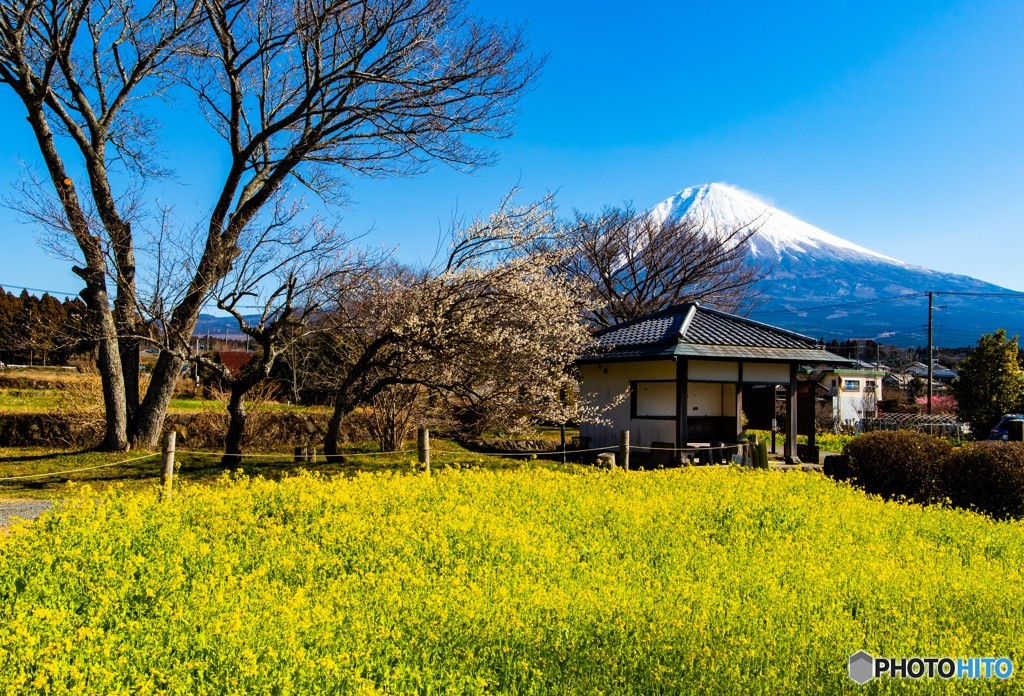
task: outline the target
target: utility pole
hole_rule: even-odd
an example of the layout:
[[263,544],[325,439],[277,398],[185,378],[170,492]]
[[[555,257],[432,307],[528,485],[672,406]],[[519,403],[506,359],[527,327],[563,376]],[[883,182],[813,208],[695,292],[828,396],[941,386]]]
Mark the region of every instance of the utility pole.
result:
[[933,304],[934,292],[928,291],[928,351],[927,382],[927,413],[932,415],[933,387]]

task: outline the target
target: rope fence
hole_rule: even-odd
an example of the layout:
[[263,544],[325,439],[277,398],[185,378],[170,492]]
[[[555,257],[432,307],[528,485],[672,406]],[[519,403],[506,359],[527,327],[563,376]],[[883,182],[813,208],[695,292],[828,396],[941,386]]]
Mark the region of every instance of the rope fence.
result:
[[156,452],[120,461],[85,467],[60,471],[37,474],[12,476],[0,478],[0,482],[14,480],[21,480],[43,478],[53,476],[59,476],[71,473],[75,473],[92,470],[117,466],[155,457],[160,456],[161,452]]
[[[350,457],[359,457],[389,455],[393,456],[397,455],[415,453],[417,450],[397,450],[395,451],[355,452],[351,453],[345,452],[339,452],[337,456]],[[252,453],[245,452],[235,455],[227,455],[248,458],[281,459],[290,456],[288,452],[272,453]],[[177,454],[185,454],[195,456],[222,457],[226,456],[225,452],[209,452],[185,450],[176,450]]]
[[[429,441],[429,432],[424,427],[418,431],[417,448],[393,451],[339,452],[336,456],[343,460],[355,458],[387,456],[392,457],[415,454],[420,464],[429,472],[431,456],[441,457],[452,456],[480,456],[518,458],[543,456],[548,457],[562,457],[564,463],[567,456],[598,453],[598,463],[614,468],[616,464],[616,455],[620,456],[619,467],[629,469],[630,450],[652,452],[669,452],[678,457],[678,463],[689,463],[689,455],[696,455],[700,462],[707,465],[722,463],[727,452],[736,450],[739,456],[732,458],[734,462],[749,463],[752,446],[748,443],[719,444],[697,447],[663,447],[630,445],[628,429],[620,432],[620,444],[596,447],[505,452],[478,452],[431,449]],[[175,449],[176,432],[170,431],[165,434],[162,451],[113,462],[53,472],[2,477],[0,482],[46,478],[124,465],[156,457],[162,457],[161,478],[166,497],[170,495],[176,454],[198,457],[217,457],[234,456],[252,459],[281,459],[289,457],[288,453],[243,453],[227,455],[223,452],[211,452]],[[314,447],[298,446],[294,448],[294,463],[315,462],[317,455]]]

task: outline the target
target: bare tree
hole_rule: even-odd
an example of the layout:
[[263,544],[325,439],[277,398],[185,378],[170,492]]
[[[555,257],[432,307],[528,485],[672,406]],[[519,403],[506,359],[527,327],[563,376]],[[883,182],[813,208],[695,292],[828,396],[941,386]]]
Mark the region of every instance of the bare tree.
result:
[[[158,0],[141,8],[114,0],[59,2],[20,0],[0,5],[0,81],[10,87],[24,106],[53,190],[62,226],[76,241],[80,263],[72,269],[86,282],[82,295],[90,312],[99,343],[98,358],[107,416],[105,446],[116,450],[128,445],[129,404],[124,379],[137,385],[138,360],[123,367],[118,337],[135,335],[135,259],[131,223],[120,211],[119,197],[111,183],[110,167],[115,166],[142,179],[148,174],[153,131],[139,104],[144,97],[157,95],[164,86],[161,75],[185,35],[196,25],[198,4],[181,8],[175,0]],[[71,177],[71,167],[79,156],[84,164],[87,186],[80,190]],[[108,273],[117,277],[113,312],[107,282]],[[108,251],[117,265],[108,267]],[[91,203],[96,216],[88,215]]]
[[[70,233],[82,264],[75,269],[87,284],[83,294],[97,329],[107,417],[106,447],[155,446],[200,311],[242,252],[239,241],[289,179],[325,197],[349,174],[380,176],[415,174],[439,161],[468,170],[491,162],[495,156],[470,136],[508,136],[518,97],[534,77],[537,63],[527,58],[521,31],[468,18],[456,0],[339,0],[314,4],[300,0],[158,0],[140,5],[109,0],[16,0],[0,6],[0,81],[9,86],[24,104],[55,194],[60,228]],[[161,174],[151,98],[170,95],[182,100],[187,92],[223,140],[228,164],[208,218],[185,233],[191,269],[177,302],[162,308],[167,317],[158,333],[145,324],[136,286],[138,227],[145,224],[147,183]],[[144,341],[154,341],[162,349],[144,397],[136,408],[137,352]],[[75,186],[70,169],[80,159],[88,186]],[[107,277],[115,279],[113,311]]]
[[413,432],[427,410],[427,399],[424,388],[415,384],[392,385],[378,393],[370,402],[369,433],[376,439],[382,451],[397,451]]
[[196,350],[191,359],[216,372],[228,392],[229,423],[225,439],[224,465],[236,465],[240,462],[247,419],[245,400],[249,391],[267,379],[280,356],[314,329],[315,320],[342,277],[356,277],[365,272],[368,256],[353,249],[348,239],[316,220],[296,223],[299,207],[286,208],[278,205],[271,225],[242,236],[239,245],[243,251],[228,274],[212,291],[217,307],[235,318],[240,332],[252,340],[256,348],[251,359],[236,372]]
[[556,267],[557,271],[587,287],[594,308],[587,313],[587,318],[595,327],[608,327],[682,302],[699,301],[730,311],[752,308],[757,296],[755,284],[766,275],[766,270],[753,265],[747,259],[746,241],[756,230],[756,220],[737,228],[719,229],[714,223],[692,218],[659,220],[647,213],[637,213],[630,205],[619,208],[607,207],[598,214],[576,212],[573,219],[562,223],[559,238],[553,243],[561,251]]

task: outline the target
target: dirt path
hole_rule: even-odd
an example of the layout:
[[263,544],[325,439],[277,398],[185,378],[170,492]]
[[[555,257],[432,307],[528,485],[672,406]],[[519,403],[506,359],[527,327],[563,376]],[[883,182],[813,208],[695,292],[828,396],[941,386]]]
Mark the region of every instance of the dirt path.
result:
[[45,511],[53,507],[53,503],[49,501],[25,500],[0,500],[0,527],[5,527],[9,525],[12,518],[32,519],[36,518]]

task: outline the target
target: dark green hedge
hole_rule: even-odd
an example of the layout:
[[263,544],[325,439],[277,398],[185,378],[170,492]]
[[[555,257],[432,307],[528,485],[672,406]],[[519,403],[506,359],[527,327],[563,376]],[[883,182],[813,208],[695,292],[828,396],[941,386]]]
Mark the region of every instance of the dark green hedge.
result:
[[911,431],[879,431],[858,436],[848,443],[844,451],[849,460],[849,476],[854,483],[869,492],[890,498],[901,497],[924,503],[941,498],[939,479],[942,466],[953,448],[946,441],[927,435]]
[[1024,518],[1024,442],[976,442],[954,450],[945,463],[943,475],[944,494],[955,506],[975,509],[998,518]]
[[847,480],[869,492],[889,498],[904,498],[923,503],[948,500],[954,506],[975,510],[999,518],[1024,518],[1024,442],[977,442],[955,448],[939,438],[908,431],[868,433],[857,437],[846,446],[843,454],[826,458],[825,474],[839,480]]

